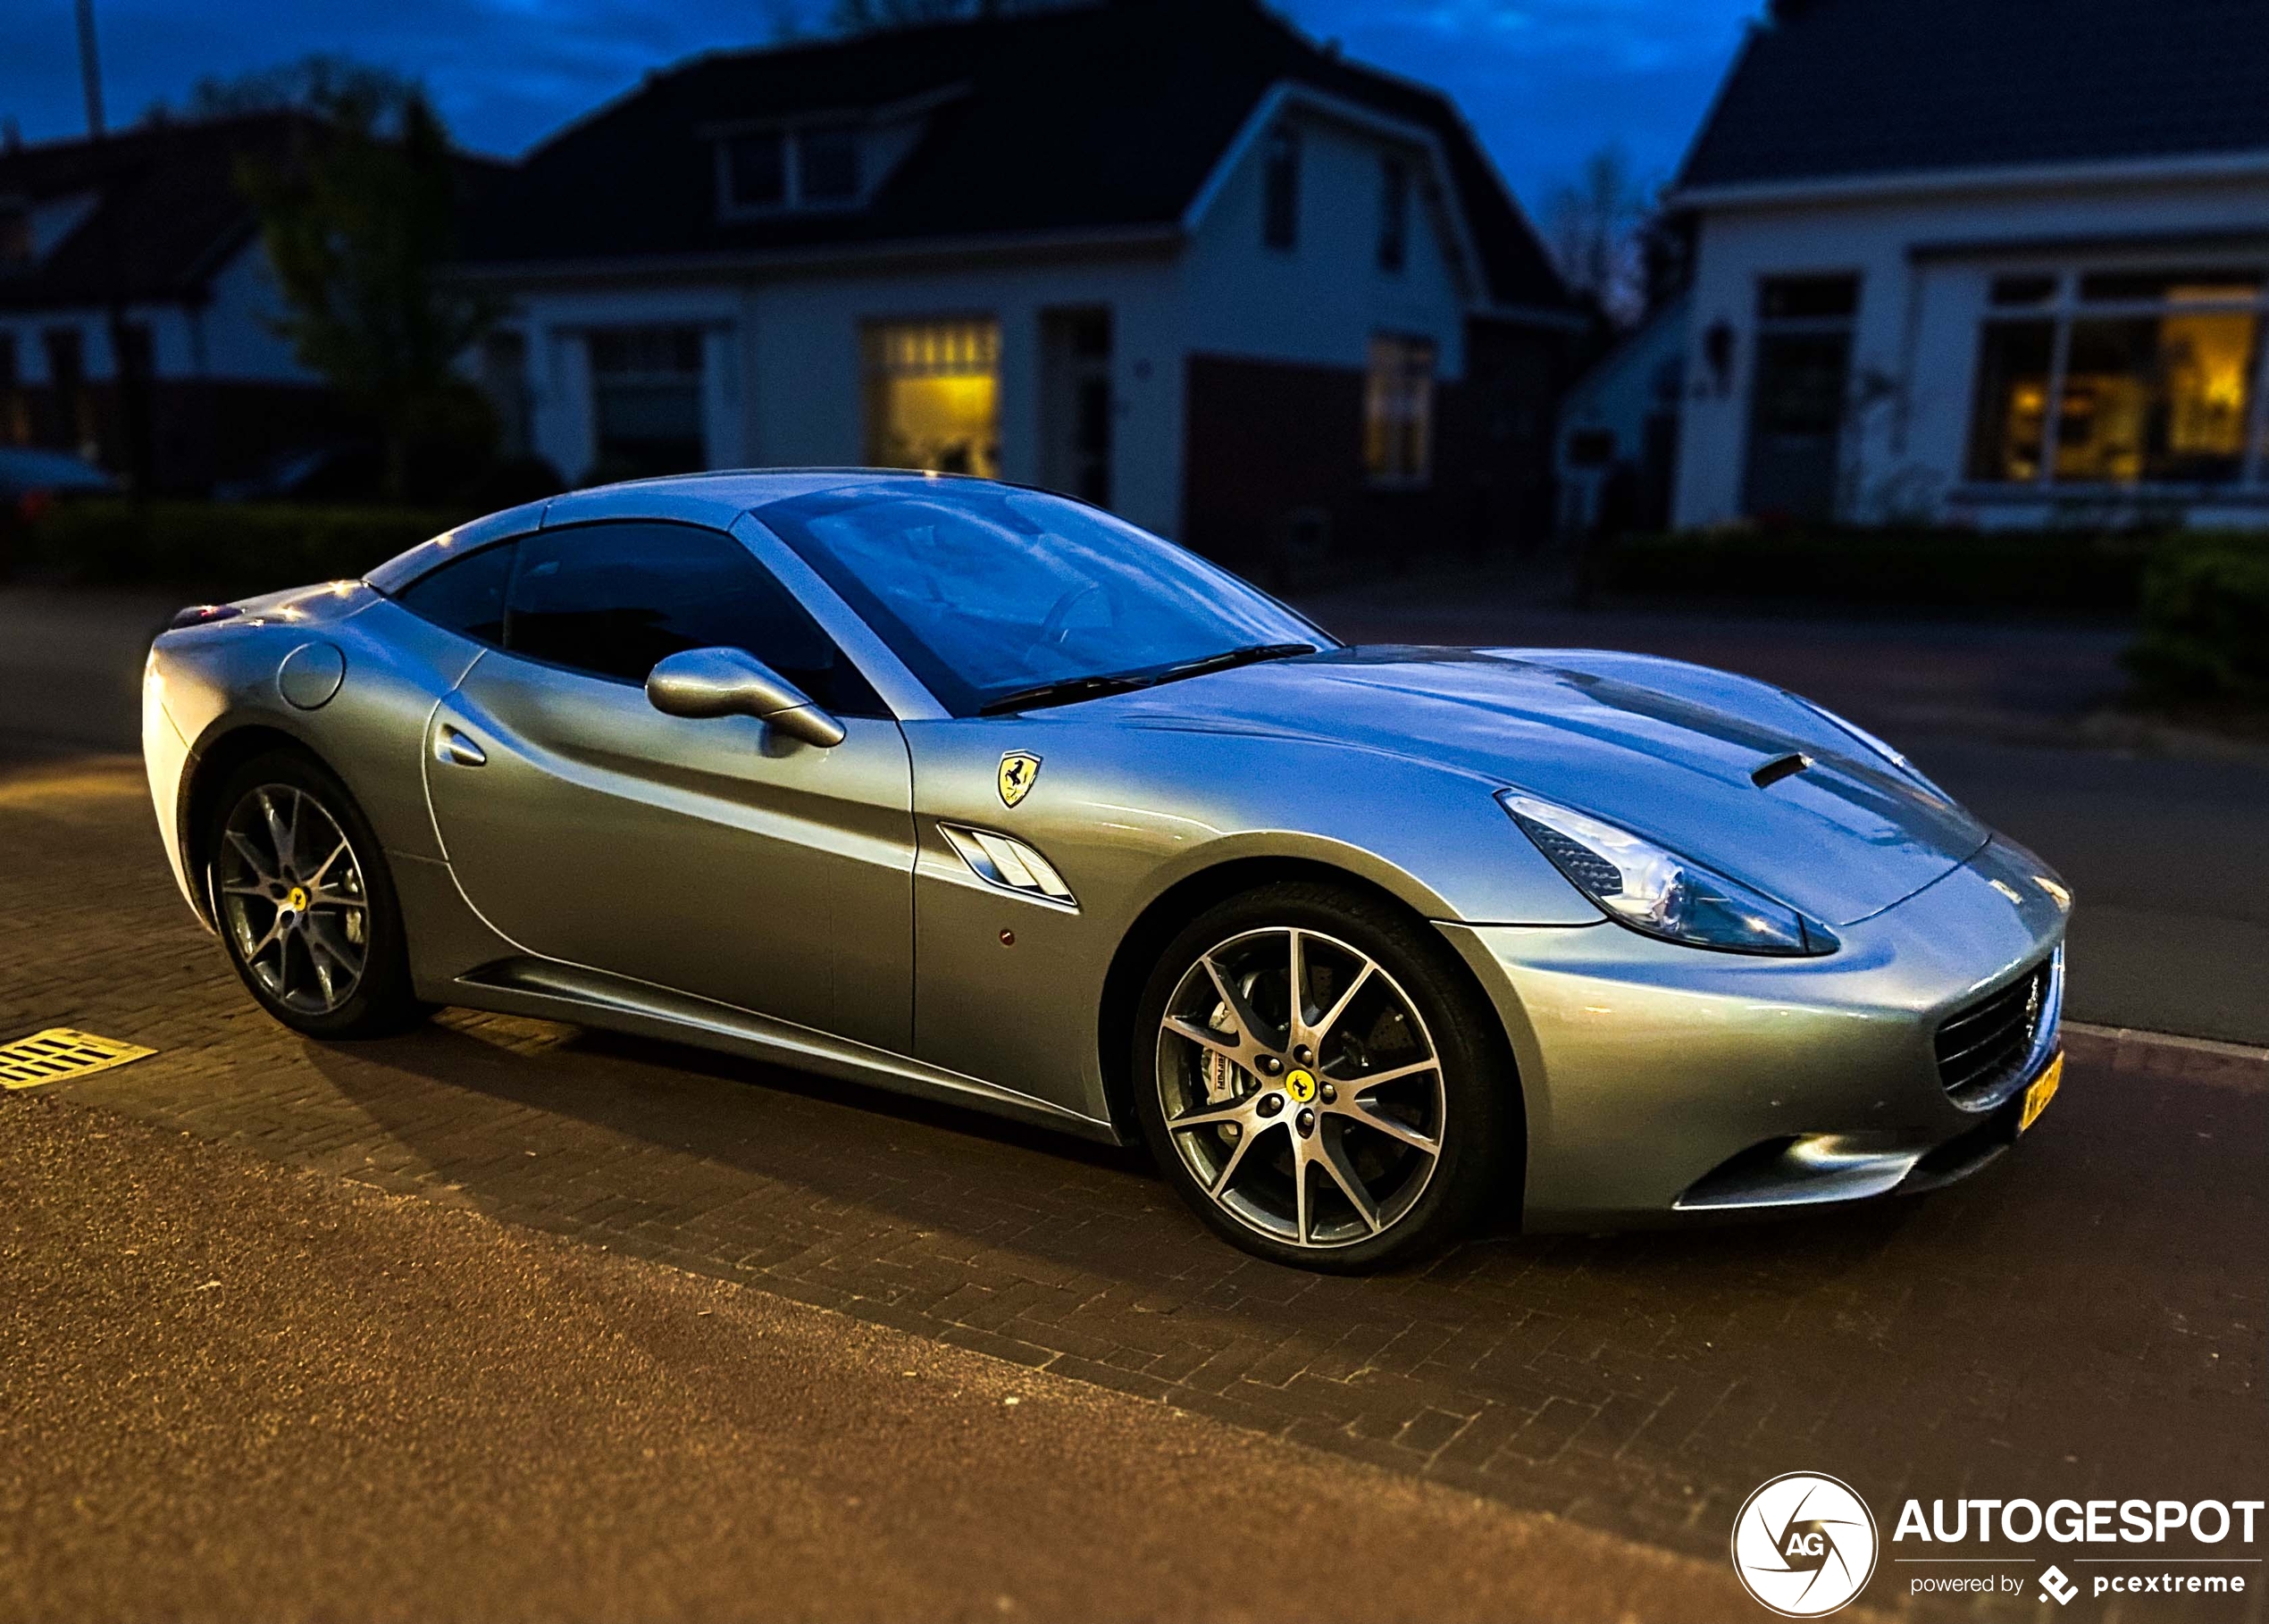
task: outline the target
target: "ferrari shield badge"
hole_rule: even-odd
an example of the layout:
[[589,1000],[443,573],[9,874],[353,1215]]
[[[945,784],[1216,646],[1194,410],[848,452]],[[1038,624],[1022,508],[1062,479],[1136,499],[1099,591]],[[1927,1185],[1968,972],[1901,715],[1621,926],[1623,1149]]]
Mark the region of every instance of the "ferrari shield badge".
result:
[[1000,764],[997,781],[1000,796],[1005,807],[1014,808],[1025,798],[1035,782],[1042,765],[1042,758],[1028,752],[1012,751],[1002,754]]

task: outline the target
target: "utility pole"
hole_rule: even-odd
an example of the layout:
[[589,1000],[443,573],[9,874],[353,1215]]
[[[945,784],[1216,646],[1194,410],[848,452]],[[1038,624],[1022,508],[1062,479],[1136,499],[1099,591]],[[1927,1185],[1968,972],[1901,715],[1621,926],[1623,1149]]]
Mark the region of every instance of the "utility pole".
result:
[[[113,283],[105,304],[112,373],[111,420],[117,436],[107,461],[122,462],[130,490],[138,499],[147,495],[150,481],[150,439],[148,381],[128,360],[140,334],[130,332],[122,291],[115,283],[121,272],[114,223],[105,230],[105,246],[110,251],[106,272]],[[105,141],[106,130],[93,0],[74,0],[82,87],[89,138],[96,144]]]
[[75,0],[75,7],[82,88],[89,135],[97,141],[106,134],[93,0]]

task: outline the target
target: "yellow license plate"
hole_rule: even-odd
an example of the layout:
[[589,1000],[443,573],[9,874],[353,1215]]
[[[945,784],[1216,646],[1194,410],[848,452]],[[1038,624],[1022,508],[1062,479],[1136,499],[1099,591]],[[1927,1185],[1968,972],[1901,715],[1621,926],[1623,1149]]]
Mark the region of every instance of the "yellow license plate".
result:
[[2060,1085],[2064,1057],[2060,1051],[2041,1076],[2026,1088],[2017,1131],[2022,1133],[2030,1128],[2055,1095]]

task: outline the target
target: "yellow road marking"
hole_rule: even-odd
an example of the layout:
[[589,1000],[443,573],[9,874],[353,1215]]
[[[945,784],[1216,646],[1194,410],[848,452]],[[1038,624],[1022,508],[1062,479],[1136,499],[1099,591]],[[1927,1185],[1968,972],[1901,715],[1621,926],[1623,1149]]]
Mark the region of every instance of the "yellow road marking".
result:
[[70,1079],[122,1065],[156,1052],[150,1049],[67,1028],[48,1029],[0,1049],[0,1086],[12,1092]]

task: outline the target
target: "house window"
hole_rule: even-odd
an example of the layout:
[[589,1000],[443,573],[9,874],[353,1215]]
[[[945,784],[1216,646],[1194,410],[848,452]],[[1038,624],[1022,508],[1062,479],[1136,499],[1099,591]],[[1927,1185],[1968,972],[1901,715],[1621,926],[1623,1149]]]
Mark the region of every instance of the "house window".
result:
[[97,459],[99,448],[96,438],[93,398],[86,386],[83,337],[78,329],[59,327],[46,330],[41,334],[54,403],[54,425],[44,439],[51,446],[71,449],[90,462]]
[[1380,334],[1371,339],[1366,391],[1365,465],[1368,477],[1375,485],[1422,485],[1430,478],[1436,348],[1430,339]]
[[1969,478],[1980,481],[2030,481],[2039,477],[2055,328],[2047,321],[1992,321],[1986,324],[1981,343],[1969,458]]
[[867,460],[871,465],[995,476],[999,470],[999,324],[992,319],[874,323],[865,331]]
[[1291,125],[1280,124],[1270,129],[1267,139],[1264,174],[1263,241],[1267,247],[1288,251],[1297,247],[1300,188],[1301,133]]
[[781,130],[768,130],[736,136],[725,144],[727,164],[727,197],[731,209],[762,209],[783,206],[788,203],[786,148],[788,137]]
[[481,351],[481,386],[498,416],[498,453],[507,457],[524,457],[532,451],[532,407],[528,381],[526,334],[513,329],[499,329],[489,333],[482,342]]
[[707,466],[702,405],[702,332],[695,327],[664,327],[597,331],[589,335],[595,430],[595,479],[612,480],[699,471]]
[[721,145],[720,179],[723,213],[728,216],[791,209],[834,207],[856,204],[863,194],[864,174],[861,128],[850,123],[753,130],[730,136]]
[[35,257],[29,208],[19,203],[0,203],[0,269],[20,269],[31,265]]
[[1381,211],[1377,264],[1383,272],[1400,272],[1404,267],[1407,256],[1410,209],[1410,172],[1408,163],[1400,157],[1388,156],[1381,163]]
[[2038,288],[2038,315],[2026,319],[1989,318],[1981,330],[1968,473],[1976,481],[2076,485],[2223,484],[2248,477],[2248,427],[2258,414],[2265,318],[2269,310],[2259,270],[2146,270],[2093,271],[2078,276],[2076,292],[2061,296],[2065,279],[2050,276],[1997,278],[1989,295],[1996,306],[2007,306],[2013,284]]
[[860,158],[858,131],[850,126],[805,129],[797,132],[799,201],[807,205],[855,201],[860,190]]
[[28,405],[21,387],[20,364],[15,334],[0,331],[0,445],[24,445],[31,440]]

